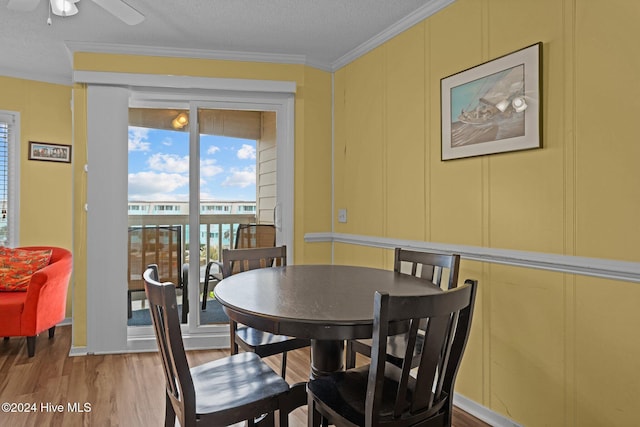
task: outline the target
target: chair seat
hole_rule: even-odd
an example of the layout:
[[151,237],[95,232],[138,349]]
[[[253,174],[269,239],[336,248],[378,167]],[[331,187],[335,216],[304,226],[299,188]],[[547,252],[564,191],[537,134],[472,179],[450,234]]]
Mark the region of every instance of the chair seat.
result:
[[[215,413],[218,420],[227,411],[237,413],[241,406],[261,401],[265,402],[264,413],[277,409],[273,396],[286,392],[289,388],[287,383],[255,354],[251,353],[242,353],[207,363],[190,369],[193,381],[196,397],[196,412],[200,414]],[[245,420],[241,416],[239,420]]]
[[[360,426],[365,425],[365,403],[369,371],[369,365],[335,373],[330,375],[311,380],[307,385],[308,391],[316,401],[320,401],[324,408],[337,414],[352,424]],[[398,384],[393,378],[396,368],[387,363],[390,373],[384,377],[383,396],[380,410],[381,422],[392,419]],[[429,418],[433,417],[433,421],[440,420],[441,415],[435,417],[431,414]],[[410,391],[407,400],[407,410],[411,399]]]
[[2,292],[2,298],[0,298],[0,308],[4,311],[10,311],[14,313],[20,314],[23,309],[27,294],[27,292]]
[[236,332],[237,339],[236,343],[246,351],[250,351],[255,353],[262,357],[267,357],[273,355],[279,354],[286,351],[290,351],[305,347],[310,345],[310,341],[305,339],[273,334],[255,329],[250,327],[238,325],[237,334]]

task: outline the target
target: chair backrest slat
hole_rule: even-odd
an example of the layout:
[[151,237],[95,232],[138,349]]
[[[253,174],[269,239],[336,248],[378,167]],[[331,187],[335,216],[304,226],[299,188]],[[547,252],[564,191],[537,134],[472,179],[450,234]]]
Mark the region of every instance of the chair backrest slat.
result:
[[449,323],[449,316],[438,316],[429,318],[425,332],[424,342],[424,346],[422,350],[420,365],[418,370],[414,395],[411,408],[412,412],[416,412],[428,409],[432,406],[435,399],[439,400],[440,396],[435,396],[432,392],[432,387],[437,381],[438,370],[445,343],[445,337],[448,331]]
[[[396,395],[396,402],[394,410],[394,415],[396,418],[400,417],[405,407],[404,403],[406,399],[411,370],[409,369],[402,369],[401,372],[398,388]],[[415,349],[417,338],[417,332],[420,325],[420,319],[411,319],[411,323],[408,335],[408,339],[404,356],[404,361],[413,361],[413,356]]]
[[[402,296],[376,292],[374,303],[373,339],[365,408],[366,425],[378,425],[382,412],[388,414],[389,405],[396,420],[402,419],[403,425],[413,425],[437,414],[448,412],[450,418],[454,381],[468,338],[478,282],[467,280],[464,285],[438,294],[411,296]],[[386,363],[386,344],[389,337],[390,324],[409,321],[408,331],[398,333],[407,334],[407,347],[402,366]],[[421,324],[426,324],[419,362],[416,366],[414,352]],[[395,385],[395,402],[383,402],[383,383],[387,388],[389,381]],[[381,411],[384,406],[387,410]]]
[[224,249],[222,255],[222,269],[223,277],[228,277],[236,273],[261,268],[271,267],[277,265],[286,266],[286,245],[282,246],[261,248],[243,249],[238,249],[234,250]]
[[[237,229],[235,238],[234,249],[247,249],[272,247],[276,246],[276,229],[274,225],[268,224],[240,224]],[[258,268],[258,267],[247,268],[246,266],[241,267],[235,263],[232,263],[232,274],[251,269]]]
[[276,245],[276,230],[274,225],[266,224],[241,224],[238,226],[234,249],[241,249],[265,247],[272,247]]
[[410,267],[410,274],[430,281],[438,286],[442,286],[442,280],[445,272],[447,272],[448,278],[444,289],[450,289],[457,286],[459,270],[460,256],[456,254],[442,254],[402,249],[396,247],[394,258],[394,271],[401,273],[406,271],[403,267],[408,263]]
[[[446,337],[446,341],[443,348],[443,354],[441,357],[440,363],[438,367],[438,372],[446,372],[450,358],[454,339],[460,314],[458,311],[451,316],[449,320],[450,324],[448,328],[448,333]],[[435,389],[435,395],[440,396],[442,392],[444,385],[445,375],[439,375],[437,383]]]

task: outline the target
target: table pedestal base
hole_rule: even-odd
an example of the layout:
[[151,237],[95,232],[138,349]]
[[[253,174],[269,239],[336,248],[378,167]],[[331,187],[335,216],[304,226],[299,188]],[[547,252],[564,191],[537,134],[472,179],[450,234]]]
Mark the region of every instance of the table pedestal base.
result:
[[331,373],[343,370],[344,366],[344,341],[340,340],[317,340],[311,339],[311,378],[315,378],[330,374]]

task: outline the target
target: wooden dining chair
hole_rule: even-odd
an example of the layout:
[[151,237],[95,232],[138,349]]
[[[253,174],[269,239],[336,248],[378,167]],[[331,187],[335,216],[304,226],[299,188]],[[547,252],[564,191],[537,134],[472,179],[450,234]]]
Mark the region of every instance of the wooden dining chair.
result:
[[[436,294],[417,296],[397,296],[376,292],[374,299],[374,316],[371,364],[313,379],[307,385],[309,426],[319,426],[322,418],[337,426],[430,426],[451,426],[454,384],[470,330],[477,287],[477,281],[467,280],[463,286]],[[406,321],[407,329],[399,331],[408,336],[407,351],[400,366],[387,362],[387,339],[393,334],[392,330]],[[414,348],[422,321],[426,322],[424,344],[418,364],[414,365]]]
[[176,416],[181,427],[201,425],[220,426],[246,421],[250,426],[254,426],[254,419],[265,415],[269,425],[274,426],[275,410],[279,411],[280,426],[288,426],[288,413],[295,408],[294,390],[276,373],[256,355],[251,353],[242,353],[189,368],[183,344],[178,314],[175,287],[171,282],[159,283],[157,265],[150,265],[143,274],[145,290],[148,298],[157,342],[161,356],[166,383],[166,395],[165,426],[175,426]]
[[[240,348],[246,351],[255,353],[261,357],[266,357],[281,354],[281,374],[284,379],[286,372],[287,352],[311,345],[309,339],[305,339],[273,334],[255,329],[230,320],[231,354],[237,354]],[[286,265],[286,245],[276,247],[229,250],[223,250],[223,277],[228,277],[233,274],[255,269]]]
[[[276,229],[274,225],[268,224],[240,224],[237,229],[235,237],[234,249],[242,249],[268,247],[272,247],[276,246]],[[206,311],[207,299],[210,285],[223,279],[222,270],[222,262],[213,260],[207,263],[205,270],[201,309]]]
[[[396,248],[394,254],[394,271],[403,274],[408,274],[425,279],[439,287],[449,290],[457,286],[459,272],[460,256],[456,254],[442,254]],[[346,346],[346,369],[355,367],[357,353],[370,357],[371,351],[371,339],[362,339],[360,340],[348,340]],[[402,360],[406,346],[406,340],[401,336],[393,336],[388,343],[388,350],[391,361],[398,363]],[[419,335],[416,349],[420,349],[422,339]]]
[[189,309],[188,292],[188,278],[184,275],[186,264],[183,264],[182,235],[182,226],[148,226],[132,226],[128,228],[128,318],[132,318],[132,292],[144,292],[144,283],[142,275],[148,265],[152,264],[157,265],[160,279],[164,281],[170,281],[175,284],[175,289],[182,289],[182,322],[186,323]]

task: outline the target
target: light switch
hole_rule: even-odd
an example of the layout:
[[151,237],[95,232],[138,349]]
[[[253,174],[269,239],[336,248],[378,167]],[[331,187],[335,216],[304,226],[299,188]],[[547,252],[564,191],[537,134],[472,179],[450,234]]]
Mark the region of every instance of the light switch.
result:
[[347,221],[347,210],[345,209],[339,209],[338,212],[338,222],[342,223],[346,223]]

